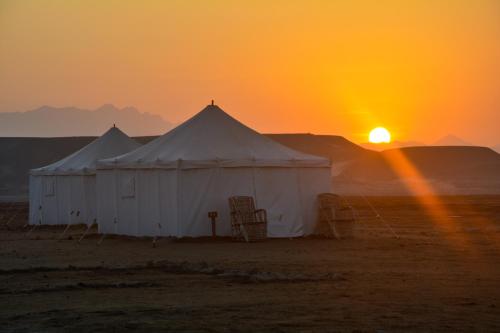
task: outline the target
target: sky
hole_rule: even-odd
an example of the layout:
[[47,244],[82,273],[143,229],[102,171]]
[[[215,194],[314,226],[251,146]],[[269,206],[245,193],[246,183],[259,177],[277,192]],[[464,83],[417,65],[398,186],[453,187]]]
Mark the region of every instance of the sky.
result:
[[499,145],[500,138],[500,0],[357,0],[343,1],[325,0],[179,1],[25,0],[0,0],[0,112],[25,111],[44,105],[95,108],[108,102],[120,107],[133,106],[144,112],[156,113],[171,122],[180,123],[202,109],[212,99],[231,115],[260,132],[338,134],[356,142],[366,142],[369,130],[380,125],[389,129],[394,140],[430,143],[450,133],[478,145]]

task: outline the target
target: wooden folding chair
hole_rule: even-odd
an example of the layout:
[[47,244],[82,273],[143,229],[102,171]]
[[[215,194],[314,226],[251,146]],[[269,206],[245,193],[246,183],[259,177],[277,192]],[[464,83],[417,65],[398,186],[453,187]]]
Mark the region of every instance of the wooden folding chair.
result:
[[342,198],[338,195],[330,193],[323,193],[318,195],[319,211],[318,218],[317,233],[324,234],[328,236],[332,236],[337,239],[344,238],[348,238],[353,236],[355,217],[352,207],[343,202]]
[[255,206],[253,197],[249,196],[234,196],[229,198],[229,202],[231,218],[232,235],[237,239],[243,239],[248,242],[265,240],[267,237],[267,215],[265,209],[256,209]]

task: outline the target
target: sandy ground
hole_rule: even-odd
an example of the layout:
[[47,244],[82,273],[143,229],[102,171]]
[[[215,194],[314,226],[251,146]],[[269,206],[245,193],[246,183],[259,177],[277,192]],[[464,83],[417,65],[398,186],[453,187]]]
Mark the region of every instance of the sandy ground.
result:
[[[336,331],[343,332],[457,331],[500,332],[500,196],[481,197],[395,198],[369,198],[385,220],[378,219],[362,198],[349,198],[359,213],[355,239],[335,240],[318,238],[269,240],[262,243],[238,243],[228,239],[162,240],[153,249],[151,239],[107,238],[98,246],[99,235],[92,234],[79,244],[76,240],[83,230],[75,226],[58,242],[63,227],[43,227],[27,235],[25,216],[19,216],[7,226],[5,217],[0,223],[0,332],[170,331],[213,332],[225,331],[314,332]],[[385,223],[390,225],[399,238],[395,237]]]

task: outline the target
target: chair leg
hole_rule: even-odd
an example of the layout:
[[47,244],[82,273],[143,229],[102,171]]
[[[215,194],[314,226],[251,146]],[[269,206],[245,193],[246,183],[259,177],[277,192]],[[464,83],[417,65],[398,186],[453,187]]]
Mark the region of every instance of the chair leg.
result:
[[94,224],[95,223],[90,223],[92,224],[89,224],[87,228],[79,239],[78,242],[78,243],[82,243],[81,242],[83,239],[87,234],[91,228]]
[[61,241],[64,236],[68,230],[70,228],[71,224],[68,224],[66,228],[64,230],[62,234],[58,237],[58,241]]
[[328,223],[331,229],[333,236],[334,234],[335,239],[339,239],[341,238],[338,233],[336,229],[334,221],[328,220]]
[[248,234],[243,224],[241,224],[240,227],[241,232],[246,242],[249,242],[249,239]]

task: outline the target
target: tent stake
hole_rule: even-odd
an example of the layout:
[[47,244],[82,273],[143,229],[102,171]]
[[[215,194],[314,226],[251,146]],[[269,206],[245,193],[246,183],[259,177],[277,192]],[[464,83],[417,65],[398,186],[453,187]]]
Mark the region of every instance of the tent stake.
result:
[[72,216],[75,212],[72,210],[69,214],[69,222],[67,226],[64,230],[63,232],[57,239],[59,242],[62,239],[68,230],[71,225],[71,220]]
[[[42,225],[42,215],[39,216],[38,224],[35,224],[32,229],[31,229],[26,233],[25,237],[28,237],[34,230],[38,225]],[[29,221],[28,223],[23,227],[28,227],[29,225]],[[40,205],[39,210],[41,210],[41,206]]]
[[90,230],[95,223],[96,223],[96,219],[95,218],[91,224],[89,224],[89,225],[82,235],[78,241],[78,243],[80,243]]
[[58,241],[60,241],[64,236],[70,227],[72,225],[70,224],[69,223],[63,232],[58,238]]
[[[157,240],[159,238],[158,236],[154,236],[152,242],[152,247],[155,248],[156,248]],[[159,230],[159,234],[161,235],[161,230],[162,228],[161,223],[158,223],[157,225]]]
[[385,218],[381,216],[381,215],[378,211],[364,195],[362,197],[371,209],[375,215],[375,218],[381,221],[386,227],[386,228],[390,230],[390,231],[396,239],[400,239],[400,237],[386,220]]
[[100,239],[97,244],[98,245],[100,245],[103,241],[106,235],[106,234],[103,233]]
[[17,210],[11,217],[5,225],[7,228],[11,222],[15,219],[16,216],[17,218],[18,212]]
[[4,213],[0,216],[0,222],[2,222],[5,216],[6,218],[8,214],[8,210],[9,212],[12,206],[13,208],[14,203],[10,203],[6,208],[7,208]]
[[25,237],[28,237],[35,229],[38,225],[39,224],[37,224],[32,227],[34,228],[32,228],[26,233]]

